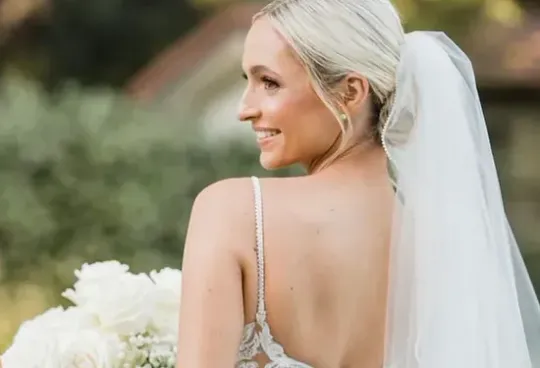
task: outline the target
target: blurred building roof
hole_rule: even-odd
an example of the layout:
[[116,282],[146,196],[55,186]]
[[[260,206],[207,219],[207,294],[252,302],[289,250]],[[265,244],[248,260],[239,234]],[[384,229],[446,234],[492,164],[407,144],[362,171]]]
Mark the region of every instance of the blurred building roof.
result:
[[540,89],[540,14],[533,12],[525,15],[523,20],[518,25],[510,26],[494,22],[480,22],[476,28],[464,42],[462,46],[472,60],[479,84],[484,87],[508,87],[517,86]]
[[29,19],[39,13],[44,12],[50,4],[48,0],[0,0],[0,42],[5,41],[15,29]]
[[[479,22],[478,26],[461,45],[471,58],[477,75],[478,82],[481,87],[529,87],[540,88],[540,16],[527,16],[518,26],[507,26],[492,22]],[[230,38],[245,34],[250,26],[252,17],[262,6],[257,3],[241,3],[229,7],[205,21],[193,33],[179,40],[161,54],[131,80],[127,87],[128,94],[141,101],[152,100],[178,81],[191,72],[208,58],[219,56],[213,51]]]
[[159,94],[164,87],[184,76],[198,66],[207,58],[215,54],[215,50],[229,41],[231,37],[239,36],[243,38],[251,25],[252,17],[261,9],[261,5],[257,3],[242,3],[232,5],[206,20],[189,35],[177,41],[162,53],[146,67],[141,70],[128,84],[127,89],[128,94],[140,100],[152,100],[156,94]]

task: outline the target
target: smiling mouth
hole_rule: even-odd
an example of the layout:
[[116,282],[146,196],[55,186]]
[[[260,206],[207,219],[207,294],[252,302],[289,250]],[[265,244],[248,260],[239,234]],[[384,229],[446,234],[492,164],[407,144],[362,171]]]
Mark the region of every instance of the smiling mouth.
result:
[[279,134],[281,134],[281,131],[276,129],[277,130],[266,130],[256,131],[256,136],[259,140],[273,137]]

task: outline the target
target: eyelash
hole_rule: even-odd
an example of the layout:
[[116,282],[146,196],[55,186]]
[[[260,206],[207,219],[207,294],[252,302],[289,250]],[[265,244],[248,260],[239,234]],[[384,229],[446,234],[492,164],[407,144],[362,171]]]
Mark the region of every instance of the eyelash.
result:
[[[265,89],[269,90],[271,89],[275,89],[280,87],[279,83],[278,83],[274,80],[268,77],[262,77],[261,80],[264,83]],[[248,80],[248,78],[246,74],[242,74],[242,78],[246,80]]]
[[264,84],[266,90],[272,90],[278,88],[279,88],[279,84],[275,81],[267,77],[262,77],[261,79]]

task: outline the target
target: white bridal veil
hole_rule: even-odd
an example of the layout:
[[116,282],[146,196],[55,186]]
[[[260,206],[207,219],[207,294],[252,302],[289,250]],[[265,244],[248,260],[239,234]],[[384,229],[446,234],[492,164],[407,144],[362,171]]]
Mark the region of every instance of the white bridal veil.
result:
[[516,242],[505,215],[499,184],[471,64],[466,55],[444,34],[431,32],[414,32],[406,35],[401,51],[395,102],[383,132],[383,141],[389,156],[397,191],[395,222],[391,255],[387,345],[385,367],[396,368],[540,368],[540,308]]

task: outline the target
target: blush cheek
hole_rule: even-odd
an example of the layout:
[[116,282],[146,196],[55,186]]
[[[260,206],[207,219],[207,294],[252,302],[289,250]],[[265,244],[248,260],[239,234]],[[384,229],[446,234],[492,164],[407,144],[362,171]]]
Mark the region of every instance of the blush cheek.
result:
[[281,99],[275,98],[270,100],[265,104],[264,109],[263,118],[274,128],[282,130],[286,130],[290,124],[291,117],[294,120],[294,105],[287,99],[283,98]]
[[269,125],[272,128],[278,129],[282,131],[282,134],[285,134],[293,128],[296,115],[294,110],[294,106],[286,99],[282,99],[274,98],[265,103],[263,111],[263,119],[264,123]]
[[307,161],[320,154],[319,150],[326,149],[326,142],[329,137],[327,115],[332,116],[326,107],[314,93],[303,90],[295,93],[281,93],[277,96],[267,98],[262,107],[263,121],[271,127],[280,129],[282,133],[277,144],[270,149],[261,153],[261,164],[267,168],[283,167],[300,162]]

